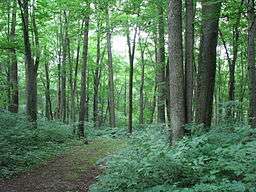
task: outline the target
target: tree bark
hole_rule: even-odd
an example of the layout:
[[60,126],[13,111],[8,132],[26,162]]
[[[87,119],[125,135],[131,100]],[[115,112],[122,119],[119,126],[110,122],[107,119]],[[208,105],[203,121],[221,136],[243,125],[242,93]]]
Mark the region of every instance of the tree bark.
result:
[[65,122],[66,122],[67,110],[67,104],[66,87],[66,73],[67,75],[66,68],[67,61],[68,45],[68,28],[67,13],[68,12],[64,11],[64,29],[63,46],[62,58],[61,75],[61,111],[62,121]]
[[112,128],[113,128],[116,126],[115,117],[115,101],[114,84],[113,71],[112,54],[112,48],[111,35],[112,37],[110,25],[109,11],[107,6],[106,11],[106,19],[107,37],[107,41],[108,59],[108,74],[109,80],[108,78],[109,86],[109,123]]
[[171,140],[173,145],[175,145],[178,139],[184,136],[185,114],[185,108],[184,85],[183,62],[182,37],[182,0],[170,0],[169,3],[169,18],[168,16],[169,42],[170,74],[169,79],[170,77],[170,98],[171,120],[170,124],[172,131],[172,136]]
[[140,37],[139,42],[141,54],[141,77],[140,94],[140,102],[139,107],[140,105],[139,109],[140,113],[139,111],[139,122],[142,126],[144,123],[144,106],[145,108],[144,99],[144,88],[145,72],[145,60],[144,56],[145,52],[145,44],[143,47],[142,42],[141,38]]
[[53,119],[52,106],[51,100],[50,89],[50,81],[49,68],[49,64],[47,63],[45,63],[45,74],[46,80],[45,91],[46,103],[46,107],[45,111],[46,109],[45,113],[46,111],[46,116],[48,120],[52,120]]
[[255,10],[255,4],[254,0],[249,0],[248,3],[248,22],[249,20],[248,29],[248,60],[249,78],[249,82],[250,102],[250,108],[249,113],[250,123],[251,127],[256,128],[256,75],[255,52],[255,39],[256,29]]
[[[9,111],[13,113],[18,113],[19,103],[19,98],[18,79],[18,66],[17,61],[16,48],[12,48],[10,51],[10,61],[11,61],[10,65],[9,78],[10,90],[10,94]],[[10,40],[13,42],[15,42],[16,38],[16,20],[17,4],[16,0],[13,0],[12,13],[12,18],[10,34]]]
[[26,111],[28,118],[28,119],[32,124],[33,127],[36,127],[37,115],[37,69],[32,56],[31,46],[29,34],[29,11],[28,0],[23,0],[25,1],[18,0],[18,1],[20,7],[22,18],[23,31],[24,47],[25,54],[26,74]]
[[203,17],[202,26],[202,35],[200,44],[199,63],[197,89],[197,93],[196,118],[196,123],[202,124],[206,127],[210,127],[212,119],[213,96],[215,84],[216,64],[216,50],[218,38],[218,27],[221,3],[217,1],[218,2],[212,2],[209,0],[202,4],[202,19]]
[[[89,38],[88,40],[89,28],[89,16],[90,15],[86,16],[84,24],[85,24],[84,29],[83,49],[83,60],[81,76],[81,89],[80,104],[79,123],[78,127],[79,133],[78,131],[79,137],[85,137],[84,130],[84,123],[86,114],[86,110],[87,100],[86,102],[87,96],[87,72],[88,54],[88,44]],[[89,9],[89,4],[88,7]]]
[[131,133],[132,133],[133,127],[132,123],[133,117],[133,85],[134,67],[134,61],[135,53],[136,43],[137,31],[137,27],[135,27],[135,30],[133,38],[133,42],[131,42],[130,37],[129,30],[128,28],[127,35],[127,41],[129,53],[129,62],[130,66],[129,75],[128,95],[128,132]]
[[165,100],[166,94],[166,88],[165,69],[165,40],[164,35],[165,37],[164,22],[164,14],[163,5],[159,3],[158,4],[157,6],[158,10],[158,39],[157,58],[157,76],[158,90],[157,105],[158,113],[157,117],[158,123],[165,123],[165,106],[166,98]]
[[193,100],[193,76],[194,56],[194,27],[195,7],[194,0],[186,0],[185,2],[186,12],[185,21],[186,25],[185,38],[185,96],[186,100],[185,98],[186,123],[191,123],[193,120],[193,110],[192,106]]

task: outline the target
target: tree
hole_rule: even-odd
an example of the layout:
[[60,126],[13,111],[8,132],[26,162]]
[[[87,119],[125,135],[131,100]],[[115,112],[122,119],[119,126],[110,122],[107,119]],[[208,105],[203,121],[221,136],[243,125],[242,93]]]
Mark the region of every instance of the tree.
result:
[[218,28],[221,3],[218,1],[209,0],[202,3],[202,36],[200,42],[200,47],[198,73],[197,92],[196,117],[196,122],[200,124],[204,124],[205,127],[210,127],[212,118],[213,96],[215,84],[216,64],[216,50],[218,38]]
[[[89,32],[89,13],[86,14],[88,14],[85,19],[84,22],[84,30],[83,49],[83,62],[81,76],[81,90],[80,103],[79,122],[78,128],[79,130],[79,137],[85,137],[84,132],[84,124],[85,118],[87,111],[86,113],[87,106],[86,108],[87,102],[87,80],[87,74],[88,50],[88,46],[89,38],[88,39]],[[89,7],[89,2],[88,4],[88,9]]]
[[66,87],[66,79],[67,71],[66,71],[67,66],[68,48],[68,17],[66,9],[64,12],[64,30],[62,34],[60,35],[64,35],[61,37],[63,42],[62,46],[63,46],[62,58],[61,75],[61,109],[62,121],[65,122],[66,122],[67,112],[67,104]]
[[158,118],[157,118],[159,123],[165,123],[165,105],[166,99],[165,101],[166,93],[166,89],[165,70],[165,38],[164,15],[164,11],[162,3],[161,4],[160,1],[157,3],[158,15],[158,38],[157,61],[157,74],[158,94],[158,99],[157,103],[158,113]]
[[250,100],[249,98],[250,104],[249,116],[250,118],[250,125],[254,128],[256,128],[256,75],[255,52],[255,41],[256,31],[255,12],[255,1],[253,0],[249,0],[248,3],[247,8],[248,6],[248,40],[248,62],[249,76],[249,80]]
[[128,93],[128,132],[131,133],[132,133],[132,128],[133,104],[133,85],[134,67],[134,63],[135,51],[136,45],[137,29],[137,25],[134,30],[134,34],[132,42],[131,43],[130,36],[130,32],[129,34],[130,29],[128,27],[127,34],[127,41],[129,53],[129,62],[130,66],[129,73],[129,83],[128,88],[129,86]]
[[[9,74],[10,94],[9,111],[15,113],[19,112],[18,111],[19,105],[19,98],[18,79],[18,68],[16,52],[16,48],[14,46],[11,50],[10,48],[10,67]],[[10,39],[13,43],[16,39],[16,20],[17,4],[16,0],[13,0],[12,9],[12,18],[10,35]]]
[[109,123],[112,128],[113,128],[116,126],[115,115],[115,102],[114,85],[113,71],[112,50],[111,33],[110,22],[109,11],[107,6],[106,8],[106,19],[107,37],[107,43],[108,61],[108,70],[109,94]]
[[140,94],[139,111],[139,122],[142,126],[144,123],[144,111],[145,105],[144,92],[145,76],[145,52],[147,40],[147,38],[144,43],[140,35],[139,40],[139,44],[141,56],[141,77]]
[[45,66],[45,71],[46,83],[44,83],[45,89],[45,102],[46,102],[45,106],[46,106],[45,108],[46,116],[48,120],[52,120],[53,119],[52,106],[50,91],[50,80],[49,69],[49,65],[46,61]]
[[37,115],[37,73],[38,63],[34,62],[32,55],[31,45],[29,31],[29,9],[28,0],[18,0],[19,5],[21,13],[23,30],[24,49],[25,55],[26,75],[26,111],[28,118],[29,121],[32,122],[33,126],[36,127]]
[[170,120],[171,120],[170,124],[172,132],[172,144],[175,145],[178,139],[184,135],[185,115],[184,85],[183,62],[182,37],[182,0],[170,0],[169,3],[168,27],[168,33],[169,37],[168,41],[169,45],[169,60],[170,58],[169,66],[170,72],[169,76],[170,80],[170,105],[171,115]]
[[185,103],[186,117],[186,122],[190,124],[193,120],[193,111],[192,107],[193,99],[193,77],[194,57],[194,25],[195,9],[195,5],[193,0],[186,0],[185,3],[186,10],[185,23],[185,30],[186,28],[185,35],[185,96],[186,100],[185,98],[186,105]]

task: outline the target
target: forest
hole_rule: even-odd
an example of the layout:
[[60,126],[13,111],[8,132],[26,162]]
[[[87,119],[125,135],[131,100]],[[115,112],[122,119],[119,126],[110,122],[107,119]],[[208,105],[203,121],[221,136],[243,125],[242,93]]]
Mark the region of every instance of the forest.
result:
[[256,0],[50,0],[0,0],[0,192],[169,192],[256,192],[256,48]]

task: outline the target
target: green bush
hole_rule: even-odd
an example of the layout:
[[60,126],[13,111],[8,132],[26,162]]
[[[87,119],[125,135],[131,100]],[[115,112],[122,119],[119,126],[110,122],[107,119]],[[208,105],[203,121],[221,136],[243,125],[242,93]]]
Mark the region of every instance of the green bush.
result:
[[161,192],[169,191],[184,192],[231,192],[256,191],[256,130],[252,129],[245,125],[233,124],[228,123],[213,128],[207,133],[202,133],[182,140],[174,147],[169,146],[168,136],[168,132],[160,126],[148,127],[143,131],[141,130],[136,133],[130,141],[127,148],[115,155],[107,161],[107,168],[104,174],[100,176],[98,182],[90,188],[92,192],[118,192],[122,191],[133,192]]
[[54,121],[50,122],[42,119],[38,121],[38,127],[35,129],[31,128],[28,123],[25,116],[20,114],[13,114],[6,112],[0,112],[0,178],[9,177],[13,175],[29,169],[33,166],[43,162],[59,153],[76,141],[72,132],[72,128],[66,125],[59,122]]

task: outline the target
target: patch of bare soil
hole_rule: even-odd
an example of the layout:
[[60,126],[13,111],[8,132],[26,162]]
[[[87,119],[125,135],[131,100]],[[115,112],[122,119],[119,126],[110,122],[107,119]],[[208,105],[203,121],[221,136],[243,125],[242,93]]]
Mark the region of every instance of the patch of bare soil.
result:
[[[94,181],[96,177],[100,174],[101,170],[94,165],[93,166],[85,160],[83,161],[75,159],[74,162],[70,155],[66,156],[64,155],[57,158],[40,167],[28,172],[21,175],[16,178],[9,180],[0,180],[0,192],[87,192],[90,186]],[[79,149],[74,152],[79,153]],[[77,154],[72,154],[71,156],[79,155]],[[77,174],[79,170],[79,176]]]
[[38,167],[26,173],[21,174],[15,178],[7,180],[0,180],[0,192],[86,192],[89,190],[89,186],[93,183],[98,175],[102,172],[103,166],[96,166],[97,160],[102,158],[112,153],[125,146],[125,142],[118,140],[99,139],[95,140],[88,145],[74,146],[71,151],[50,161],[45,164]]

